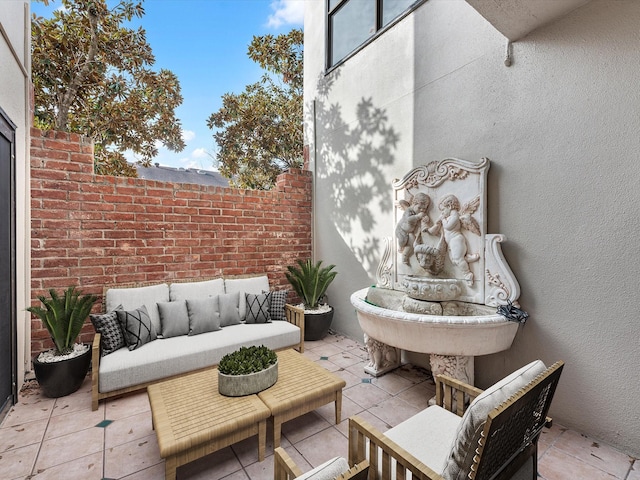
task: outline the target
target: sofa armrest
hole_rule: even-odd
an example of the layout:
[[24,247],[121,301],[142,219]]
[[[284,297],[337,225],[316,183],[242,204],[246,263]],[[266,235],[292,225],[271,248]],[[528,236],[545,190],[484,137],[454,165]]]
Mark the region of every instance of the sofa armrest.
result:
[[447,375],[441,374],[436,376],[436,405],[446,409],[451,412],[461,416],[464,414],[466,404],[474,399],[484,391]]
[[299,327],[300,331],[300,343],[298,349],[300,353],[304,353],[304,329],[305,325],[304,316],[304,309],[299,307],[294,306],[290,304],[285,304],[285,319],[290,323]]
[[369,423],[357,416],[349,417],[349,465],[356,464],[367,459],[369,463],[369,478],[388,480],[392,478],[408,478],[407,472],[411,472],[411,478],[423,480],[445,480],[441,476],[393,441],[388,438]]
[[96,333],[93,340],[92,347],[92,354],[91,367],[92,371],[91,375],[92,389],[92,410],[94,411],[98,409],[99,395],[98,397],[99,377],[99,370],[101,354],[100,348],[101,342],[101,334]]

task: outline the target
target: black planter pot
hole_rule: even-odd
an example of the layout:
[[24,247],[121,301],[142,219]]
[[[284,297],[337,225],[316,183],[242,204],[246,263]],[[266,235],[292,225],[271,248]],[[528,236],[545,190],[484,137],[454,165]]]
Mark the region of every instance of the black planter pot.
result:
[[311,341],[320,340],[326,336],[328,332],[332,322],[334,310],[332,306],[330,311],[321,313],[312,313],[314,314],[305,313],[305,326],[304,341]]
[[44,395],[52,398],[56,398],[68,395],[78,390],[82,384],[88,372],[91,361],[91,348],[88,348],[86,352],[76,357],[60,361],[43,363],[37,360],[37,355],[33,360],[33,365],[36,378]]

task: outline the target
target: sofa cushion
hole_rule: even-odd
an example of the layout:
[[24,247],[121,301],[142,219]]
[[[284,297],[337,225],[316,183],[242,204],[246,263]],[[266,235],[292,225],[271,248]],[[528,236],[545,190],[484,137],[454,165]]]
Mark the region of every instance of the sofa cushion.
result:
[[271,322],[270,312],[271,298],[271,293],[252,294],[250,293],[245,294],[245,297],[247,305],[247,311],[245,321],[247,324],[256,323],[267,323]]
[[536,360],[509,375],[487,389],[474,400],[467,409],[457,429],[454,442],[445,468],[442,475],[446,480],[462,480],[466,479],[471,466],[477,445],[485,424],[489,412],[498,406],[547,369],[542,361]]
[[113,311],[118,305],[122,305],[124,310],[133,310],[137,308],[141,305],[145,305],[150,318],[156,332],[161,332],[161,326],[157,303],[170,301],[168,283],[144,287],[126,288],[111,288],[106,291],[105,311]]
[[300,341],[300,328],[287,322],[275,322],[268,324],[240,324],[226,327],[220,330],[192,336],[178,336],[148,343],[144,347],[131,351],[124,348],[102,358],[100,363],[99,392],[107,392],[142,384],[218,364],[223,355],[237,351],[241,346],[262,345],[274,350],[297,346]]
[[439,406],[432,406],[423,410],[384,433],[389,438],[436,472],[441,472],[446,465],[457,430],[461,422],[461,417]]
[[144,304],[135,310],[116,310],[119,322],[122,328],[125,341],[129,350],[134,350],[156,339],[157,333]]
[[189,332],[189,318],[187,308],[186,300],[175,300],[177,301],[165,302],[160,302],[157,304],[160,317],[163,338],[167,338],[180,335],[187,335]]
[[270,290],[268,279],[266,275],[262,276],[239,278],[225,279],[225,294],[240,292],[239,305],[240,317],[244,322],[246,315],[246,302],[245,295],[246,293],[257,294]]
[[[224,327],[241,323],[245,316],[244,312],[240,313],[240,300],[241,292],[234,292],[236,293],[222,294],[218,296],[219,302],[220,322],[220,326]],[[243,304],[246,310],[246,302],[243,302]],[[241,297],[245,297],[243,293]]]
[[212,297],[220,294],[225,293],[224,284],[224,280],[221,278],[212,280],[196,282],[172,283],[169,287],[170,300],[173,301],[180,300],[199,299],[207,297]]
[[332,480],[349,470],[349,465],[347,461],[344,457],[335,457],[298,477],[294,480]]
[[219,296],[197,299],[190,299],[186,300],[189,320],[189,335],[196,335],[207,332],[220,330]]
[[126,346],[126,344],[122,330],[117,315],[116,310],[122,310],[122,306],[118,305],[115,310],[109,312],[104,314],[90,314],[90,319],[97,333],[101,334],[101,356],[107,355],[121,348]]
[[[276,291],[271,291],[271,302],[269,312],[272,320],[277,321],[282,321],[286,320],[285,311],[285,306],[287,302],[288,294],[288,290],[280,290]],[[267,291],[263,291],[263,293],[268,293]]]

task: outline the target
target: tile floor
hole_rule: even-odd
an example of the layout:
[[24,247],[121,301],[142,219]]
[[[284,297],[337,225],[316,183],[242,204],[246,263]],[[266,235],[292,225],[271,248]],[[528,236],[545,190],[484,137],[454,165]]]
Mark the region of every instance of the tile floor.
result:
[[[149,403],[145,392],[102,403],[95,413],[90,408],[90,384],[88,379],[79,391],[67,397],[52,399],[41,396],[35,383],[21,392],[20,400],[0,425],[0,479],[119,479],[136,480],[164,478],[164,462],[160,457],[155,435],[152,429]],[[343,396],[342,423],[334,425],[333,403],[283,425],[282,445],[304,472],[334,456],[347,454],[347,417],[358,414],[383,431],[395,425],[427,406],[428,399],[434,394],[434,386],[426,371],[408,365],[378,379],[371,379],[362,371],[367,355],[362,345],[338,335],[331,335],[320,341],[306,343],[305,355],[344,378],[347,382]],[[612,448],[556,423],[551,429],[544,431],[540,441],[539,472],[543,480],[640,480],[640,462]],[[178,479],[272,479],[273,445],[267,442],[267,458],[262,462],[257,462],[257,441],[255,437],[222,450],[178,469]]]

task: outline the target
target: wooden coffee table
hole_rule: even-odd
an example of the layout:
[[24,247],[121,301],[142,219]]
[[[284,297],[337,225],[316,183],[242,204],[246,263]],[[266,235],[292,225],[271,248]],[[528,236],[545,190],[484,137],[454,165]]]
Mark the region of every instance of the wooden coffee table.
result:
[[215,367],[152,385],[147,388],[151,406],[153,423],[157,436],[161,457],[165,459],[165,479],[175,479],[177,467],[197,459],[257,434],[258,438],[258,455],[261,462],[265,456],[266,434],[266,420],[270,415],[270,409],[255,395],[240,397],[226,397],[218,394],[218,372]]
[[278,351],[278,381],[270,388],[258,393],[258,397],[269,407],[273,420],[274,442],[274,448],[280,446],[281,430],[282,423],[312,411],[330,402],[335,402],[335,412],[336,424],[340,423],[342,400],[342,390],[346,384],[345,380],[332,373],[294,350]]

